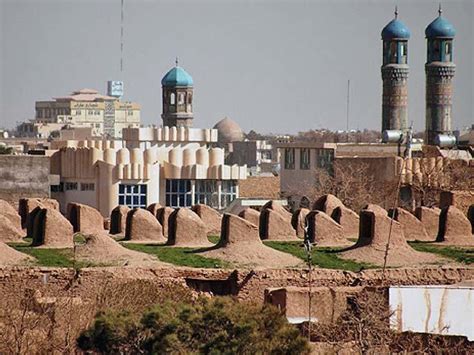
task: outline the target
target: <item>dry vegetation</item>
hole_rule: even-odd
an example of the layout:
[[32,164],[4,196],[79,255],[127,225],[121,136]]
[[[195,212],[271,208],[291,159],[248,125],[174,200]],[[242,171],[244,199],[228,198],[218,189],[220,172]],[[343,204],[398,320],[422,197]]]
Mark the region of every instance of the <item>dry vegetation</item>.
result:
[[303,332],[307,337],[309,329],[311,341],[323,344],[327,351],[328,345],[334,352],[349,348],[351,352],[360,353],[434,353],[438,354],[451,353],[455,349],[457,354],[468,354],[474,352],[474,343],[468,341],[465,337],[445,336],[405,332],[400,334],[390,328],[391,317],[393,313],[389,308],[388,301],[387,289],[375,288],[371,289],[367,288],[360,294],[348,300],[348,309],[332,324],[312,324],[310,328],[306,322],[301,327]]

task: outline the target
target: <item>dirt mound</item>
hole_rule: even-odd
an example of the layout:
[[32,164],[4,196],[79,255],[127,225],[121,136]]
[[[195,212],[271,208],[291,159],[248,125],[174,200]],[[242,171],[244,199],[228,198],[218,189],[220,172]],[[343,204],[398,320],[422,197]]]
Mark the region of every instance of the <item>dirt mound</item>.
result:
[[187,208],[178,208],[169,216],[168,225],[169,226],[168,233],[168,238],[167,245],[179,247],[206,247],[214,245],[207,240],[207,230],[206,226],[199,216],[191,210]]
[[283,241],[288,240],[297,240],[296,233],[291,224],[292,216],[281,204],[276,201],[269,201],[263,206],[260,214],[259,229],[260,238],[266,240],[279,240]]
[[387,259],[387,266],[411,266],[442,261],[443,259],[427,253],[417,252],[408,245],[403,234],[403,229],[399,222],[393,220],[387,215],[387,211],[383,209],[372,208],[361,211],[360,218],[360,233],[357,243],[352,247],[341,252],[340,256],[344,258],[383,266],[390,230],[391,230],[390,242]]
[[76,246],[76,255],[79,260],[100,264],[119,266],[141,266],[164,265],[168,265],[160,261],[155,257],[151,255],[127,249],[114,240],[105,233],[97,233],[99,234],[87,235],[85,236],[86,240],[84,244]]
[[10,222],[11,226],[18,230],[22,230],[21,223],[21,218],[13,206],[12,206],[7,202],[3,200],[0,199],[0,217],[5,217]]
[[272,268],[293,267],[302,263],[301,260],[293,256],[273,249],[264,245],[260,239],[258,229],[254,224],[240,217],[230,214],[224,214],[220,241],[217,245],[205,251],[199,252],[203,256],[220,259],[237,264],[243,267]]
[[331,215],[332,214],[334,209],[338,207],[345,207],[341,200],[340,200],[335,196],[331,194],[320,196],[313,204],[312,210],[318,210],[324,212],[329,215]]
[[79,232],[83,233],[88,234],[100,233],[104,231],[104,219],[98,210],[90,206],[84,204],[76,203],[69,203],[67,207],[67,213],[68,219],[73,227],[74,232]]
[[156,218],[150,211],[141,208],[137,208],[128,212],[127,217],[125,240],[128,242],[141,243],[139,242],[151,243],[149,242],[158,243],[165,243],[167,238],[163,238],[162,227]]
[[3,242],[21,242],[24,235],[24,234],[21,229],[16,228],[6,216],[2,215],[0,215],[0,241]]
[[128,206],[119,205],[112,210],[110,218],[110,229],[109,233],[113,235],[118,234],[124,234],[126,229],[126,217],[130,209]]
[[57,210],[49,208],[41,208],[36,215],[34,222],[33,233],[33,237],[32,246],[39,246],[47,248],[74,248],[73,237],[73,228],[69,221]]
[[19,208],[18,212],[21,218],[22,228],[26,228],[27,220],[29,213],[37,207],[54,209],[59,211],[59,203],[57,200],[44,198],[23,198],[19,200]]
[[359,215],[350,209],[344,206],[338,206],[334,208],[330,216],[335,221],[340,224],[343,230],[345,237],[350,238],[357,237],[359,230]]
[[440,209],[435,207],[433,208],[422,206],[415,209],[415,215],[422,223],[425,229],[430,240],[435,240],[438,234],[439,222],[439,218],[441,211]]
[[219,235],[220,233],[221,223],[222,217],[220,213],[214,209],[206,205],[202,204],[198,204],[193,206],[192,206],[191,210],[197,214],[202,220],[206,226],[208,235]]
[[405,238],[409,241],[416,241],[414,240],[423,241],[433,241],[434,239],[429,237],[424,227],[423,223],[410,212],[402,208],[397,208],[389,211],[389,216],[394,216],[395,220],[401,224]]
[[454,206],[450,206],[442,209],[440,216],[438,235],[436,241],[444,244],[464,246],[464,245],[469,246],[474,245],[474,236],[472,233],[472,228],[469,219],[464,215],[462,211]]
[[304,238],[305,229],[306,221],[306,217],[310,211],[310,210],[305,208],[302,208],[298,209],[293,213],[291,223],[296,232],[296,235],[301,238]]
[[5,266],[22,265],[27,264],[35,260],[32,256],[22,253],[10,247],[6,244],[0,241],[0,266]]
[[307,217],[308,225],[308,234],[310,241],[318,246],[345,246],[353,244],[344,237],[344,232],[342,226],[335,222],[332,218],[322,211],[314,210],[309,213]]
[[163,229],[163,233],[164,237],[168,237],[168,229],[169,223],[168,223],[170,215],[175,211],[173,208],[169,207],[163,207],[159,209],[158,210],[156,216]]
[[250,222],[258,227],[259,227],[260,212],[252,208],[248,207],[247,207],[238,214],[238,216]]
[[148,211],[151,212],[156,218],[158,210],[163,207],[158,203],[151,203],[147,208]]

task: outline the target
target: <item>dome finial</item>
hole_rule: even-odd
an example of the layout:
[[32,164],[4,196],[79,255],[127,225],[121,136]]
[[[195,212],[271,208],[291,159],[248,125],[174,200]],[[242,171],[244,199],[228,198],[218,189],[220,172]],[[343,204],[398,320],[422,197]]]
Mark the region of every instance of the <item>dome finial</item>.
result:
[[178,57],[179,56],[176,56],[175,61],[175,66],[178,67],[178,62],[179,64]]
[[440,17],[442,14],[442,8],[441,3],[440,1],[439,6],[438,13]]
[[394,13],[395,15],[395,19],[399,18],[398,17],[398,7],[396,4]]

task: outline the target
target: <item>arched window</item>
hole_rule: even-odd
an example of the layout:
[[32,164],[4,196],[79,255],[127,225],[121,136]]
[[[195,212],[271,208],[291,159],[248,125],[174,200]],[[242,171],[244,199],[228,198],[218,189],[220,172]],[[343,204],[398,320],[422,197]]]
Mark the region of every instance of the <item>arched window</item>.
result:
[[188,104],[192,104],[192,93],[188,93],[187,96],[187,102]]
[[178,96],[178,104],[181,105],[185,103],[185,100],[184,93],[179,93]]
[[390,44],[390,58],[389,62],[392,63],[397,63],[397,43],[394,41],[393,40]]
[[176,98],[175,97],[175,93],[171,93],[170,98],[170,103],[171,105],[175,105]]
[[445,45],[445,61],[447,62],[451,62],[452,60],[452,46],[451,42],[446,42]]
[[435,40],[433,43],[433,56],[432,60],[435,61],[439,61],[440,59],[440,44],[439,40]]
[[407,50],[408,52],[408,47],[406,42],[402,42],[400,45],[400,64],[407,64],[407,59],[408,55]]

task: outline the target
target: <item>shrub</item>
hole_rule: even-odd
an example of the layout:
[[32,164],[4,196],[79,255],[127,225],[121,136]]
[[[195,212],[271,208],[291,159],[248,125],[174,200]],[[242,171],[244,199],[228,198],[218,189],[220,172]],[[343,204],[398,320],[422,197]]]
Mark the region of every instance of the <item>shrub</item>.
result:
[[301,354],[309,352],[309,346],[306,339],[301,336],[297,328],[289,324],[284,316],[274,306],[240,303],[230,298],[200,298],[193,304],[167,302],[156,306],[146,312],[138,319],[127,313],[106,313],[98,316],[91,328],[83,332],[78,339],[78,347],[83,350],[107,354],[118,353],[143,353],[147,354],[166,353],[240,354],[246,353],[275,354]]

